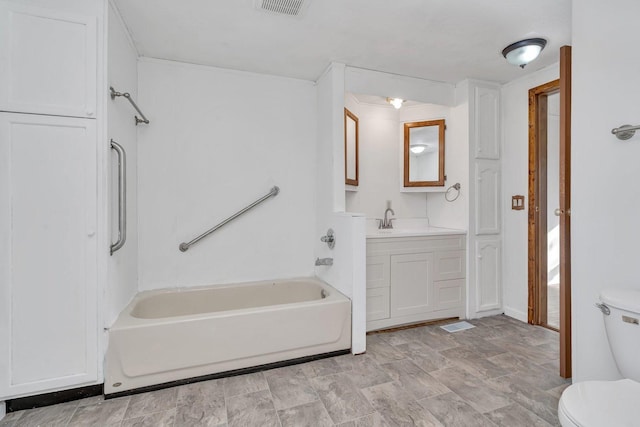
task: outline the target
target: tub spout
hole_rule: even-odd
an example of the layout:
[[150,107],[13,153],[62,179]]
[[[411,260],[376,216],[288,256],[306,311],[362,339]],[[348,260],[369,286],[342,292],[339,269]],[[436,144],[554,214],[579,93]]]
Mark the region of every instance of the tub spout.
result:
[[315,262],[315,265],[318,266],[329,266],[333,265],[333,258],[317,258]]

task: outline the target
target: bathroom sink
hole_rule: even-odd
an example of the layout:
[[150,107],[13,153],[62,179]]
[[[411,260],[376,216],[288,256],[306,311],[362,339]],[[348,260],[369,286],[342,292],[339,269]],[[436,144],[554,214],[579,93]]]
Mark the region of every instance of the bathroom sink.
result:
[[393,218],[393,228],[387,229],[382,229],[378,228],[379,220],[371,218],[367,219],[367,238],[386,238],[401,237],[422,236],[439,235],[466,234],[465,230],[456,229],[432,226],[429,223],[427,218]]
[[367,238],[384,238],[403,237],[420,236],[441,235],[462,234],[466,234],[465,230],[429,226],[428,227],[406,228],[381,229],[369,230],[367,233]]

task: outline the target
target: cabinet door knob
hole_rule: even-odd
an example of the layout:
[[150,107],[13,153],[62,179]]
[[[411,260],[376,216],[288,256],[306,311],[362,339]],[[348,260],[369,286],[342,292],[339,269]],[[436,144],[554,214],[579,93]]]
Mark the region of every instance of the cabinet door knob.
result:
[[556,208],[554,211],[555,216],[560,216],[563,212],[560,208]]

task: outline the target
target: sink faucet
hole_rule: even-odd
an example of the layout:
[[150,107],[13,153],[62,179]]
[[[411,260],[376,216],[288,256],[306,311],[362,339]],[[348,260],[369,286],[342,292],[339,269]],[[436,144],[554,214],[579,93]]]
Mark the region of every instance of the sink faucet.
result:
[[390,207],[385,210],[384,217],[384,218],[380,223],[380,224],[379,228],[384,229],[391,229],[394,227],[393,226],[392,222],[393,218],[388,218],[388,214],[390,211],[392,215],[395,215],[395,212]]

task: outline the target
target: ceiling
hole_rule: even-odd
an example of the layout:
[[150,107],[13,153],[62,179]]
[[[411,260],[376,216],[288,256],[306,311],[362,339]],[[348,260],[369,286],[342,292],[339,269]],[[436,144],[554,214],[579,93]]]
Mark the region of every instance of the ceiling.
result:
[[[557,62],[559,47],[571,43],[571,0],[307,0],[308,4],[301,17],[270,14],[256,9],[254,0],[114,0],[142,57],[152,57],[297,78],[315,81],[332,61],[363,68],[451,83],[471,78],[503,83]],[[548,43],[541,56],[523,70],[507,63],[501,55],[501,50],[510,43],[533,36],[547,39]]]
[[[362,94],[358,94],[352,93],[351,95],[355,98],[357,102],[361,104],[365,104],[381,106],[392,108],[395,108],[387,101],[387,97],[378,96],[374,95]],[[404,100],[402,105],[403,107],[423,105],[428,105],[417,101],[408,100]]]

